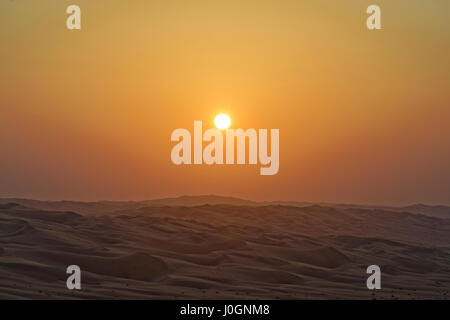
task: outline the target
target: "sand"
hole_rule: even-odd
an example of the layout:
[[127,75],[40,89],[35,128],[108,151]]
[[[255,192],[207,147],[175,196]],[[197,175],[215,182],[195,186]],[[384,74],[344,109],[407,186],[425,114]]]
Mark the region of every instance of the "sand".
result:
[[[422,205],[412,206],[408,212],[399,208],[365,207],[348,205],[260,203],[216,197],[191,197],[141,202],[44,202],[20,199],[3,199],[0,203],[0,299],[448,299],[450,285],[450,221],[446,207],[436,207],[439,213],[435,216],[431,207]],[[66,267],[73,264],[79,265],[82,271],[82,289],[70,291],[66,286]],[[366,288],[366,268],[373,264],[379,265],[382,271],[381,290],[371,291]]]

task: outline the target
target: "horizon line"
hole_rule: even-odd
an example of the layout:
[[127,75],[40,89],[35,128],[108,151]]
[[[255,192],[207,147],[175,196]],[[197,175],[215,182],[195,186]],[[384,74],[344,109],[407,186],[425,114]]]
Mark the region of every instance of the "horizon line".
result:
[[106,199],[88,200],[66,199],[48,199],[18,196],[0,196],[0,200],[23,200],[45,202],[63,202],[86,203],[107,203],[105,202],[114,203],[127,203],[125,202],[134,203],[156,201],[160,200],[179,199],[184,197],[189,198],[214,197],[221,198],[225,198],[244,201],[253,202],[254,204],[275,203],[287,203],[310,204],[315,205],[319,204],[324,205],[339,205],[343,206],[345,205],[358,206],[381,207],[401,208],[421,205],[433,207],[440,206],[449,207],[450,204],[441,204],[443,203],[435,204],[425,203],[420,201],[407,204],[398,205],[350,202],[340,202],[318,201],[296,200],[259,200],[243,198],[234,196],[213,194],[208,194],[192,195],[185,194],[177,196],[167,196],[156,198],[149,198],[138,200],[110,200]]

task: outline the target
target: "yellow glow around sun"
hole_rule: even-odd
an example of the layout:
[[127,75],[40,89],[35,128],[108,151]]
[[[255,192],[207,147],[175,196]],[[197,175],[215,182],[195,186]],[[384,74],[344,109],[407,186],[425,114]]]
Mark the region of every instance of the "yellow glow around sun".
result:
[[230,125],[231,124],[231,120],[229,116],[225,114],[221,113],[223,114],[218,114],[215,118],[214,123],[217,128],[223,130],[227,129]]

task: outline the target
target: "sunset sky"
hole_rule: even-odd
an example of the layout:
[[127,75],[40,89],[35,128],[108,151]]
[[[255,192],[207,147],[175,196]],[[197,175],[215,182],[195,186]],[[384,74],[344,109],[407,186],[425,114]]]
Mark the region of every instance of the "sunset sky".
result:
[[[21,197],[58,200],[138,200],[180,195],[217,194],[260,200],[289,200],[402,205],[411,203],[450,204],[450,0],[393,0],[383,1],[344,0],[172,1],[0,0],[0,197]],[[258,166],[217,165],[175,166],[170,159],[172,131],[177,128],[193,129],[193,120],[202,120],[205,129],[213,127],[215,115],[226,112],[232,119],[232,128],[280,128],[280,170],[276,176],[260,176]],[[80,5],[82,12],[82,31],[66,29],[66,7],[71,4]],[[366,7],[375,3],[381,6],[382,30],[370,31],[366,28]]]

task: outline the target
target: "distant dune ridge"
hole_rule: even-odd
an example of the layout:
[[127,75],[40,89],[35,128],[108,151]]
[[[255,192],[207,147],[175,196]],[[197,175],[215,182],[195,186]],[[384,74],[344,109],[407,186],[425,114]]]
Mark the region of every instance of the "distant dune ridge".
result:
[[[21,199],[0,199],[0,299],[40,298],[49,299],[93,298],[108,299],[316,299],[416,299],[420,298],[448,299],[450,285],[450,208],[443,206],[414,205],[406,207],[391,207],[289,202],[256,202],[234,198],[214,196],[186,196],[156,200],[123,202],[107,201],[91,202],[59,201],[55,202]],[[66,288],[66,267],[73,263],[82,268],[82,291],[71,291]],[[382,290],[372,292],[366,288],[366,267],[373,264],[380,265],[382,272]]]
[[302,207],[318,205],[326,207],[345,208],[379,209],[393,211],[415,213],[444,218],[450,218],[450,206],[417,204],[402,207],[386,206],[324,203],[288,201],[265,201],[259,202],[232,197],[212,195],[203,195],[201,196],[184,196],[141,201],[97,201],[93,202],[73,201],[46,201],[16,198],[0,198],[0,204],[20,204],[32,208],[45,210],[68,211],[72,211],[82,213],[100,214],[109,213],[121,210],[131,210],[146,207],[173,206],[192,206],[226,204],[238,206],[256,206],[279,205]]

